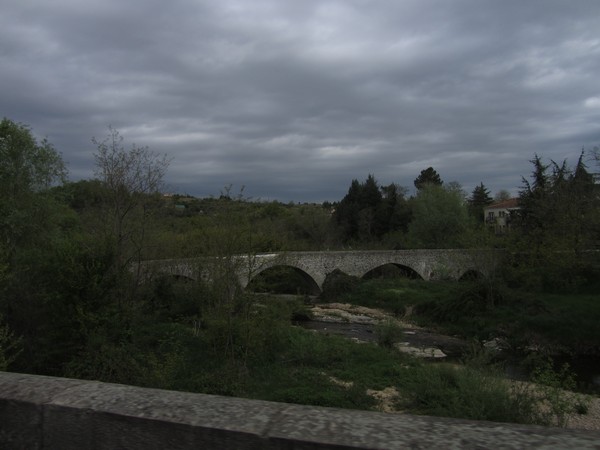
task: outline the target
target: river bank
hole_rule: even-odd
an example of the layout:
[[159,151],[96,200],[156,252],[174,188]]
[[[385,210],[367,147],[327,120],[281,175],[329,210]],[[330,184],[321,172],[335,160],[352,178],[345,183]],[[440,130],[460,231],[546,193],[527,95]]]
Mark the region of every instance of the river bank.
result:
[[[313,320],[303,323],[303,327],[317,332],[343,336],[358,342],[372,342],[377,341],[377,325],[385,321],[391,321],[402,329],[402,337],[394,346],[398,350],[415,356],[438,361],[448,361],[459,370],[460,366],[456,364],[457,358],[467,352],[470,344],[466,341],[453,336],[448,336],[431,331],[418,326],[405,319],[398,319],[382,310],[344,303],[315,304],[310,308]],[[565,426],[569,428],[577,429],[600,430],[600,397],[579,394],[563,391],[564,398],[571,398],[575,396],[581,400],[586,409],[585,414],[572,413],[568,415]],[[393,406],[399,394],[397,390],[391,387],[380,390],[372,390],[368,394],[375,398],[381,411],[392,413],[403,413]],[[529,382],[509,380],[518,390],[524,388],[531,389],[535,391],[538,387]],[[342,385],[344,380],[335,380]]]

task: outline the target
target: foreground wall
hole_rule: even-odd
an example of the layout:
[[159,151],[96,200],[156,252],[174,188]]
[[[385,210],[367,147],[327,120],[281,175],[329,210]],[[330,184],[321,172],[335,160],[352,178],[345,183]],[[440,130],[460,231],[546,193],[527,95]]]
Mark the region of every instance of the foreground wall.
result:
[[490,448],[499,449],[548,448],[583,449],[600,447],[600,433],[549,428],[404,415],[399,415],[315,407],[150,389],[88,381],[0,372],[0,449],[193,449],[371,449]]

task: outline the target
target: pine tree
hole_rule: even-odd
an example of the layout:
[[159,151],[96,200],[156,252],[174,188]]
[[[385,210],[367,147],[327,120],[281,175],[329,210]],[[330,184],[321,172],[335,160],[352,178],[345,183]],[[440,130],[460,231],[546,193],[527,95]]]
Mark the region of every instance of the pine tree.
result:
[[355,178],[352,182],[348,192],[345,197],[341,200],[334,215],[334,219],[337,225],[340,226],[344,240],[348,240],[360,238],[369,239],[379,235],[381,231],[381,227],[378,221],[379,217],[377,212],[381,210],[382,198],[382,193],[374,176],[370,174],[367,178],[364,183],[360,183]]
[[469,213],[479,221],[483,223],[484,217],[484,208],[494,202],[490,194],[490,192],[481,181],[480,184],[474,188],[470,198],[468,199],[469,207]]
[[[583,162],[583,151],[574,170],[570,169],[565,161],[559,164],[554,161],[549,165],[544,165],[537,155],[531,161],[534,166],[531,183],[524,179],[524,188],[520,193],[521,219],[523,232],[539,245],[550,246],[578,251],[592,244],[598,237],[596,214],[599,206],[598,187],[594,183],[593,176],[589,174]],[[547,172],[550,167],[552,174]]]
[[436,185],[441,186],[443,183],[439,175],[431,166],[426,169],[421,171],[420,175],[414,180],[414,184],[417,189],[420,190],[427,185]]

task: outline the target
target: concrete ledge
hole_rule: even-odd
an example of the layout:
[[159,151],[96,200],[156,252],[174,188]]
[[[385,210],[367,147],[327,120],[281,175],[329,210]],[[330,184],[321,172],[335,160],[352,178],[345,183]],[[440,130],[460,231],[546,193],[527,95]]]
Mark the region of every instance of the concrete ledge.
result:
[[0,372],[0,448],[13,449],[193,449],[368,449],[491,448],[500,449],[545,448],[591,449],[600,447],[600,433],[550,428],[405,415],[398,415],[297,405],[142,388],[97,382]]

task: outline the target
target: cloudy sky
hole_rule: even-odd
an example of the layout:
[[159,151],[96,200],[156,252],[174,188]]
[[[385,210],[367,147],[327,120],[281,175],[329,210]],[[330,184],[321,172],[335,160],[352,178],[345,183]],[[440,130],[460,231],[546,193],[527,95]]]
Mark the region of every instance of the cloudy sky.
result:
[[600,145],[600,1],[594,0],[369,0],[0,0],[0,115],[29,125],[37,137],[47,137],[63,155],[73,180],[93,176],[93,139],[106,137],[108,124],[118,129],[128,144],[146,145],[173,158],[166,180],[170,191],[201,196],[218,195],[225,185],[245,186],[247,195],[265,200],[300,201],[340,200],[354,177],[363,180],[372,172],[382,185],[395,182],[413,189],[413,179],[424,169],[432,165],[445,181],[459,181],[469,193],[480,180],[494,193],[503,188],[515,193],[532,167],[528,161],[536,153],[547,159],[575,161],[581,149]]

